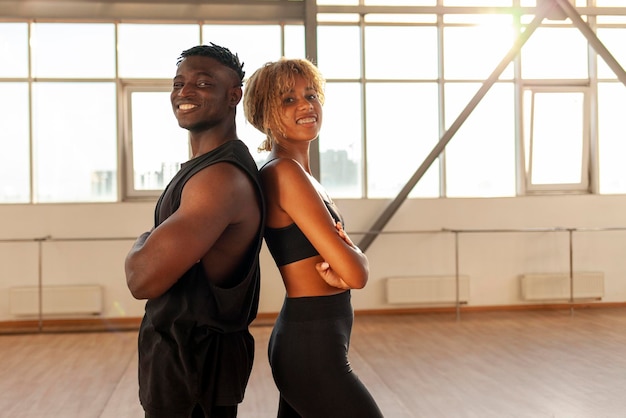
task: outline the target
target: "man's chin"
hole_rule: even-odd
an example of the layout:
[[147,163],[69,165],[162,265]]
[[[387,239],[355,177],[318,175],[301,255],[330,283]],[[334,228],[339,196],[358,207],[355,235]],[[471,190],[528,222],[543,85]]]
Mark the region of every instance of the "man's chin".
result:
[[197,131],[203,129],[201,128],[202,124],[194,123],[183,119],[179,119],[178,122],[179,127],[186,130],[191,131]]

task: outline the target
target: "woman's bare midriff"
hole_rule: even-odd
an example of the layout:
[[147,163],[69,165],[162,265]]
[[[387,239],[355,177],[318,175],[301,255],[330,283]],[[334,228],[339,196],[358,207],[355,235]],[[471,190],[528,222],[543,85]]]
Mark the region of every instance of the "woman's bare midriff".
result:
[[316,264],[324,261],[321,256],[315,256],[279,267],[283,279],[287,294],[290,298],[333,295],[345,292],[345,289],[341,289],[328,285],[320,276],[315,267]]

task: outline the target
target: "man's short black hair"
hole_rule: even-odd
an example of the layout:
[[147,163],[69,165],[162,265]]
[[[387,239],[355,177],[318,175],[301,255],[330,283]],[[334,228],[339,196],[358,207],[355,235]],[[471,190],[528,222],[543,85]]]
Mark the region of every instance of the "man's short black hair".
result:
[[193,56],[203,56],[215,59],[227,67],[235,71],[239,78],[241,85],[243,85],[243,81],[245,74],[243,67],[244,63],[241,63],[236,53],[234,54],[227,48],[215,44],[211,42],[210,45],[199,45],[183,51],[178,59],[176,64],[179,65],[186,57]]

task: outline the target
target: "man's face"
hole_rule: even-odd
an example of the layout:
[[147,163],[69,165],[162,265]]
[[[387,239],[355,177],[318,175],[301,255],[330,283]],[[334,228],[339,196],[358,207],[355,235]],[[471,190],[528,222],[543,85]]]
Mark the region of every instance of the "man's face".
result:
[[180,127],[194,132],[208,129],[222,122],[226,117],[233,117],[237,105],[241,97],[241,88],[234,71],[210,57],[198,56],[191,56],[185,58],[179,65],[173,81],[171,96],[172,107]]

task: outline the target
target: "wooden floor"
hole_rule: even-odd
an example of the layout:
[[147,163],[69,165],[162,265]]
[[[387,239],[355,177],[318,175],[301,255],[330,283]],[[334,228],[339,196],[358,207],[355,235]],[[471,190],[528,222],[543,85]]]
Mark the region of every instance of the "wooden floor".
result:
[[[356,315],[350,355],[352,366],[377,400],[385,416],[391,418],[424,417],[605,418],[626,417],[626,308],[543,311],[462,313],[460,320],[450,313],[399,315]],[[0,418],[135,418],[144,417],[137,399],[136,367],[136,331],[90,333],[43,333],[0,336]],[[257,342],[257,357],[244,402],[240,407],[240,417],[263,418],[276,416],[277,393],[267,364],[266,348],[271,326],[258,325],[251,328]]]

